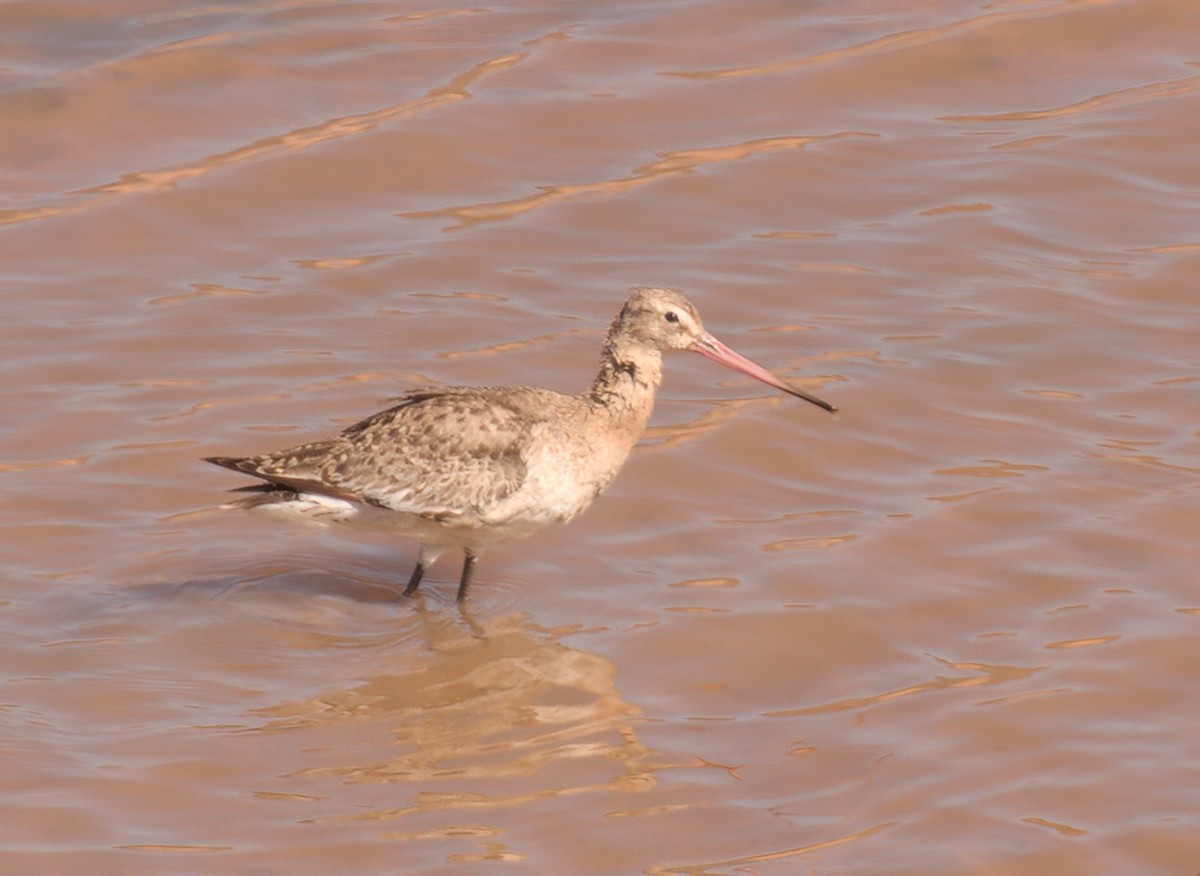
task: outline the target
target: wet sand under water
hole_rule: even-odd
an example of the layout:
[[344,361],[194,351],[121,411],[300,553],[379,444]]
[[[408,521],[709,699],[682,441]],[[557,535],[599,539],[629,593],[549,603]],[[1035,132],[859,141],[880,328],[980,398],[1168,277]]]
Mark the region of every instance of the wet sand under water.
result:
[[[1191,0],[873,3],[659,2],[486,6],[278,3],[49,2],[0,5],[0,268],[4,278],[2,488],[0,871],[8,874],[390,873],[757,874],[1190,874],[1200,869],[1200,592],[1200,346],[1198,342],[1200,23]],[[469,617],[454,610],[455,561],[436,565],[418,602],[399,600],[416,545],[375,533],[308,530],[218,509],[238,480],[197,458],[267,450],[330,434],[420,383],[531,383],[574,392],[590,383],[602,332],[631,284],[681,287],[719,338],[841,407],[836,419],[693,356],[673,357],[650,432],[610,491],[573,524],[487,553],[480,564]]]

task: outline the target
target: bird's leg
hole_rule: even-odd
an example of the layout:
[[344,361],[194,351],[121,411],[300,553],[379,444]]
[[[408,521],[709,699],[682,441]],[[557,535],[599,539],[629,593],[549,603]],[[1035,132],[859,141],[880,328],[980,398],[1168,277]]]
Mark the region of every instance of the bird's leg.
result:
[[443,546],[423,543],[420,548],[417,564],[403,593],[406,596],[412,596],[417,590],[426,570],[433,564],[443,551]]
[[418,561],[407,585],[403,592],[403,596],[412,596],[417,590],[424,574],[425,570],[424,562]]
[[477,558],[476,554],[469,548],[464,549],[465,557],[461,577],[456,599],[458,603],[462,603],[466,601],[468,597],[468,592]]

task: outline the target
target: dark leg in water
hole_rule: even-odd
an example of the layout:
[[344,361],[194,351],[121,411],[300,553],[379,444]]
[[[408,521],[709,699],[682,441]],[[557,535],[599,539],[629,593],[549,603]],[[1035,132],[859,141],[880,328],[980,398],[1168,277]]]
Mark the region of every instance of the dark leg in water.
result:
[[468,597],[468,592],[477,558],[475,554],[469,549],[465,549],[465,558],[457,594],[457,602],[462,603],[466,601]]
[[425,566],[419,560],[403,593],[404,596],[411,596],[417,591],[425,571]]

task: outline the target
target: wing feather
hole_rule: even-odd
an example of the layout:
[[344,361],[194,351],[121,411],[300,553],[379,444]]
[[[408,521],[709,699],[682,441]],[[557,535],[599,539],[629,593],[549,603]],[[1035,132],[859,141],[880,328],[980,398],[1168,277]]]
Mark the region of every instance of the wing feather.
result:
[[248,472],[291,489],[307,489],[440,520],[483,512],[521,487],[527,475],[526,451],[534,424],[527,408],[501,392],[462,388],[443,388],[408,393],[395,405],[345,429],[337,438],[255,459],[257,470]]

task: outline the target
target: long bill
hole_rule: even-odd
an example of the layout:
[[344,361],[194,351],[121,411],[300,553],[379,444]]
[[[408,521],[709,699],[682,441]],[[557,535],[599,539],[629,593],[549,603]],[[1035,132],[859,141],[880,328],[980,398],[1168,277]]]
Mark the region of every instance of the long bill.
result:
[[769,371],[728,347],[705,331],[690,349],[716,362],[755,378],[769,385],[813,404],[829,412],[836,412],[837,408],[826,401],[792,386],[784,382]]

